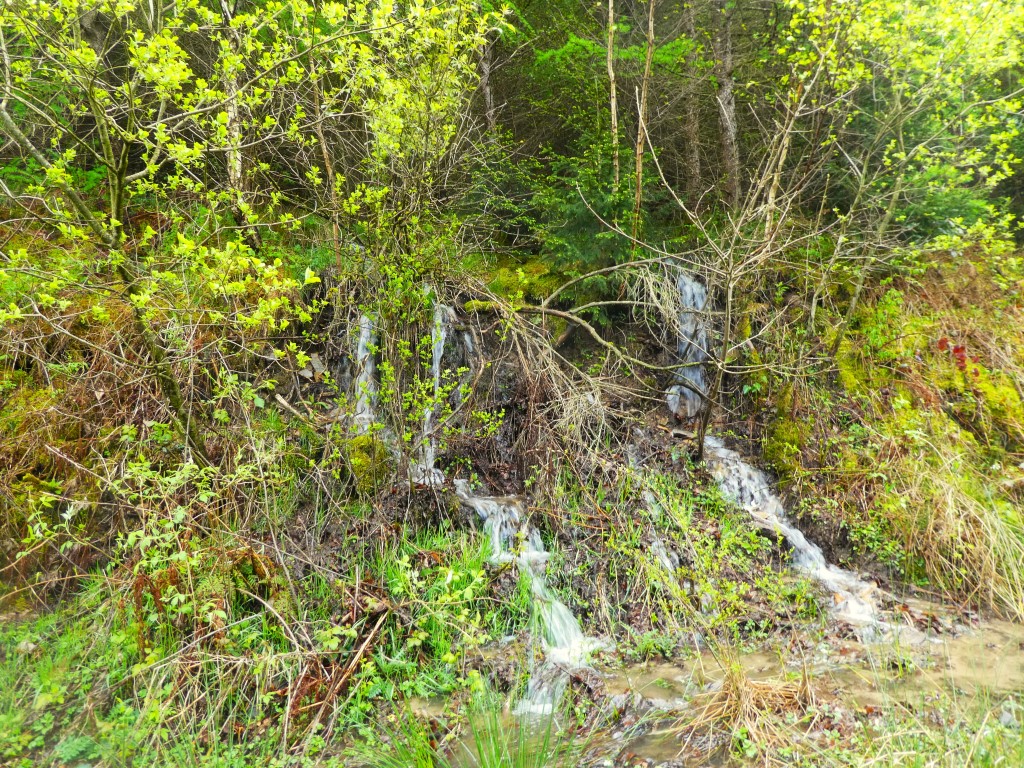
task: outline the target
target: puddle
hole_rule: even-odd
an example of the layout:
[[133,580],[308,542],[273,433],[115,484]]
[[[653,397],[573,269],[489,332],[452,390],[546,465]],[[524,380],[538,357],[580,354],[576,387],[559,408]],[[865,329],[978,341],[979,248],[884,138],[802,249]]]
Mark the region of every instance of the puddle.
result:
[[693,693],[692,669],[685,662],[673,663],[660,663],[631,665],[605,675],[605,691],[608,695],[617,696],[636,693],[649,700],[662,701],[681,701]]
[[[895,642],[869,645],[847,640],[813,661],[790,657],[785,664],[777,652],[761,651],[740,655],[738,662],[750,680],[768,680],[789,673],[799,673],[805,666],[812,679],[831,681],[838,695],[853,702],[880,706],[895,695],[901,700],[940,692],[965,695],[1005,695],[1024,691],[1024,626],[1000,621],[992,621],[958,636],[918,634],[912,644]],[[724,677],[724,663],[709,652],[690,660],[636,664],[613,670],[603,670],[606,693],[610,695],[637,694],[654,704],[671,703],[683,706],[693,695],[714,685]]]
[[[679,757],[681,745],[677,735],[673,731],[666,729],[655,729],[650,733],[632,741],[622,755],[624,765],[642,764],[638,761],[650,761],[656,764],[668,762],[679,763],[686,765]],[[705,766],[726,765],[715,761],[709,761],[700,763]]]
[[[645,699],[658,702],[677,701],[681,703],[725,677],[727,661],[708,652],[689,660],[664,661],[630,664],[618,669],[602,671],[605,681],[605,692],[610,695],[639,694]],[[785,670],[778,653],[770,651],[756,651],[740,655],[738,661],[749,679],[762,680],[778,676]]]
[[413,696],[408,701],[408,707],[410,712],[420,719],[439,719],[445,716],[447,701],[444,697],[433,697]]
[[862,662],[839,667],[830,673],[842,696],[858,707],[883,708],[898,703],[913,703],[938,693],[969,697],[1002,696],[1024,691],[1024,627],[1006,622],[993,621],[956,637],[932,637],[914,645],[902,647],[896,644],[874,648],[862,648]]
[[[970,629],[933,605],[913,603],[891,609],[895,620],[906,624],[893,632],[888,641],[872,643],[831,638],[799,654],[768,649],[724,657],[707,652],[689,659],[658,660],[597,669],[604,681],[604,692],[613,708],[630,713],[619,727],[595,735],[595,741],[575,745],[588,755],[588,765],[643,766],[735,766],[726,749],[698,758],[692,750],[683,750],[674,726],[684,716],[698,693],[716,690],[731,664],[739,664],[747,678],[754,681],[793,679],[806,671],[816,689],[829,699],[832,694],[845,707],[867,715],[891,711],[898,707],[917,707],[941,696],[954,697],[964,704],[1024,692],[1024,626],[994,620]],[[547,754],[560,728],[537,730],[538,723],[526,725],[506,708],[480,725],[496,733],[512,754]],[[454,766],[474,768],[480,764],[472,734],[467,732],[447,746]],[[440,698],[416,698],[410,701],[411,708],[421,719],[444,720],[447,702]],[[635,727],[647,731],[637,737]]]
[[[796,675],[805,669],[817,687],[833,692],[839,700],[858,711],[883,712],[898,706],[916,706],[941,694],[963,700],[994,698],[1024,692],[1024,626],[995,620],[972,629],[946,621],[944,633],[911,628],[887,642],[867,644],[852,640],[822,645],[806,657],[793,656],[784,659],[778,652],[764,651],[742,654],[737,660],[749,679],[761,681]],[[641,697],[649,710],[665,712],[650,732],[629,742],[619,754],[628,760],[623,765],[643,765],[643,759],[655,764],[690,765],[680,754],[680,743],[670,727],[672,713],[684,713],[698,692],[712,690],[725,675],[725,662],[708,653],[691,659],[633,664],[611,670],[602,670],[607,695]],[[918,611],[918,617],[931,615],[932,605]]]

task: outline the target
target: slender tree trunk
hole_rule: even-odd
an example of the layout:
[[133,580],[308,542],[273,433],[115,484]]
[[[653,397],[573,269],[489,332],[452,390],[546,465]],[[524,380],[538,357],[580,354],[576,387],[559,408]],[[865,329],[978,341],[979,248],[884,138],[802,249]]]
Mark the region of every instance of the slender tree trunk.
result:
[[[258,230],[249,220],[249,206],[246,200],[246,184],[244,174],[243,137],[242,117],[240,113],[238,76],[234,70],[225,72],[225,111],[227,118],[227,144],[226,151],[227,183],[233,199],[232,213],[247,245],[255,251],[260,250],[262,243]],[[233,11],[227,0],[220,0],[222,20],[234,54],[240,54],[241,43],[239,32],[232,27]]]
[[765,238],[774,237],[775,217],[777,197],[781,187],[782,175],[791,145],[791,139],[797,115],[797,109],[795,105],[787,116],[787,120],[783,128],[778,151],[768,190],[765,206]]
[[632,236],[635,241],[639,234],[639,225],[641,213],[643,184],[643,163],[647,136],[648,106],[648,95],[655,43],[654,32],[655,8],[656,0],[648,0],[648,15],[645,64],[638,97],[638,119],[636,140],[635,171],[635,192],[632,231]]
[[717,100],[719,108],[720,128],[720,146],[724,173],[723,190],[725,201],[732,209],[738,207],[741,195],[740,164],[733,75],[733,44],[731,30],[733,10],[730,0],[716,0],[716,29],[714,38],[715,58],[715,73],[718,84]]
[[490,40],[483,45],[480,61],[480,87],[484,98],[485,114],[485,121],[489,132],[493,133],[496,129],[496,114],[490,78],[493,64],[493,54],[494,42]]
[[726,276],[726,291],[722,335],[721,358],[718,362],[711,384],[708,389],[698,423],[696,460],[701,461],[704,457],[704,441],[714,412],[715,404],[721,392],[725,374],[725,370],[732,341],[731,329],[733,320],[734,290],[734,266],[730,255],[730,261]]
[[[702,167],[700,149],[699,101],[695,87],[691,86],[684,99],[683,133],[684,145],[684,156],[686,167],[686,196],[688,204],[694,208],[699,204],[702,188]],[[692,2],[686,2],[683,7],[683,20],[685,32],[691,43],[691,48],[687,56],[687,64],[692,72],[696,72],[697,52],[697,33],[695,11]]]
[[613,0],[608,0],[607,51],[607,57],[606,61],[609,80],[610,96],[610,112],[614,187],[617,189],[620,181],[620,171],[617,100],[614,59],[615,8]]
[[320,147],[331,203],[331,212],[332,236],[338,270],[342,269],[341,237],[339,216],[340,210],[339,192],[337,186],[335,170],[323,129],[324,116],[321,101],[319,83],[313,89],[314,122],[317,139]]

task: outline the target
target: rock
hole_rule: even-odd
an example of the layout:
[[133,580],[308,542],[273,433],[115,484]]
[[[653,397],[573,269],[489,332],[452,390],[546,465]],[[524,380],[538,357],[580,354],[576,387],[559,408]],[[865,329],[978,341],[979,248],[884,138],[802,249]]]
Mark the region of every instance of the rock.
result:
[[999,721],[1002,726],[1014,730],[1020,730],[1020,725],[1015,716],[1011,711],[1003,710],[1000,716]]
[[38,647],[36,644],[28,640],[23,640],[15,648],[16,652],[21,655],[28,655],[34,652]]
[[649,705],[651,710],[662,712],[670,712],[684,709],[690,704],[685,698],[671,698],[669,699],[664,699],[650,700]]
[[607,697],[607,701],[610,708],[617,711],[624,710],[630,703],[631,697],[629,693],[623,693],[619,694],[614,694]]

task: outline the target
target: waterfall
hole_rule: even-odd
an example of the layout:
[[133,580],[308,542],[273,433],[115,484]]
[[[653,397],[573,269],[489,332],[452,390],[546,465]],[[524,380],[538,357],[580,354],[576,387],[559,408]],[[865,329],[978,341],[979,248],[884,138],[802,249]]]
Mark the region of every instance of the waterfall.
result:
[[677,354],[680,365],[675,372],[676,383],[666,392],[669,409],[679,418],[688,421],[697,416],[703,403],[703,395],[707,393],[707,384],[703,364],[708,358],[708,332],[704,314],[707,302],[707,290],[704,284],[685,271],[681,270],[676,284],[680,302],[679,322],[680,335],[677,341]]
[[354,392],[356,400],[353,421],[356,431],[361,434],[367,433],[375,420],[374,406],[376,401],[377,387],[375,376],[376,368],[372,347],[376,342],[373,320],[368,315],[362,314],[358,320],[359,334],[354,362],[356,370],[354,385]]
[[[723,495],[734,501],[761,527],[785,538],[793,549],[792,561],[796,569],[816,580],[829,591],[833,598],[832,614],[852,625],[865,628],[884,626],[877,620],[877,607],[873,598],[877,588],[852,573],[827,562],[820,548],[808,541],[802,532],[789,521],[782,502],[773,491],[767,475],[746,463],[737,452],[727,449],[718,438],[707,436],[704,443],[707,465]],[[707,388],[702,363],[707,360],[709,331],[704,315],[708,297],[706,287],[689,273],[680,270],[677,286],[681,308],[679,322],[681,333],[676,350],[681,362],[691,364],[677,369],[676,380],[693,386],[678,383],[668,390],[667,401],[669,409],[680,418],[690,420],[699,412],[703,399],[694,389],[706,394]],[[655,554],[661,559],[662,555],[655,546]]]
[[[476,496],[470,493],[468,480],[456,480],[454,484],[459,500],[478,514],[490,541],[492,563],[516,563],[529,574],[531,583],[532,611],[535,623],[540,626],[545,654],[544,662],[532,671],[526,694],[515,707],[515,714],[522,716],[541,716],[551,714],[560,701],[568,682],[569,672],[585,665],[590,653],[602,645],[599,641],[585,636],[576,618],[565,604],[558,600],[546,584],[545,573],[549,553],[545,549],[538,530],[525,524],[525,509],[521,500],[515,497]],[[522,539],[514,553],[511,546],[515,537]]]
[[749,465],[734,451],[727,449],[719,439],[710,436],[705,439],[705,455],[708,467],[723,494],[735,502],[761,527],[785,538],[792,548],[792,562],[795,568],[819,582],[829,591],[833,599],[832,613],[853,626],[868,627],[877,624],[877,607],[873,598],[877,588],[848,571],[828,563],[819,547],[808,541],[802,532],[793,525],[787,516],[782,502],[773,491],[769,479],[765,473]]
[[442,389],[442,363],[449,334],[454,318],[454,311],[450,306],[437,302],[434,306],[433,319],[431,332],[432,350],[433,401],[431,406],[424,410],[423,422],[421,458],[420,462],[412,467],[412,482],[417,485],[424,485],[430,487],[438,487],[444,484],[445,480],[443,472],[435,467],[436,455],[436,441],[432,433],[434,412],[440,409]]

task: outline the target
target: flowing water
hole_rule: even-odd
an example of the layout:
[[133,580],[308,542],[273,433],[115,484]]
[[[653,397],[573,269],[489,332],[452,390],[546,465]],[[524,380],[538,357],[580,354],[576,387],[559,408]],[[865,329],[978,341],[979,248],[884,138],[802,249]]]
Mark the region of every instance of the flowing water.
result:
[[421,461],[412,467],[412,482],[417,485],[432,487],[441,487],[445,481],[444,473],[435,466],[437,446],[436,439],[433,433],[435,411],[440,410],[442,403],[442,364],[449,333],[455,317],[454,311],[450,306],[437,302],[434,306],[431,334],[432,346],[432,361],[433,397],[431,405],[424,410],[422,436]]
[[[806,658],[791,659],[788,665],[776,651],[745,654],[738,659],[747,680],[772,680],[800,669],[830,680],[843,701],[868,712],[895,702],[913,706],[915,697],[934,695],[935,690],[1011,692],[1024,689],[1024,630],[1014,625],[992,624],[973,631],[950,622],[937,634],[921,623],[897,626],[904,616],[928,614],[930,607],[893,611],[890,624],[879,620],[878,589],[851,572],[829,563],[822,552],[792,523],[768,476],[714,436],[705,437],[706,466],[723,494],[744,510],[757,525],[789,543],[794,569],[816,580],[831,596],[832,615],[855,627],[860,641],[846,640],[842,648],[823,643]],[[526,691],[500,725],[509,732],[547,722],[565,693],[571,672],[587,665],[592,652],[604,644],[585,636],[578,620],[545,583],[548,554],[538,530],[528,523],[526,506],[520,497],[475,495],[466,480],[453,482],[459,501],[478,515],[488,539],[492,564],[514,564],[529,576],[533,635],[543,648],[543,661],[533,662]],[[699,694],[718,690],[726,676],[724,663],[708,651],[690,660],[640,664],[604,671],[605,692],[614,706],[634,707],[655,725],[641,729],[642,735],[608,732],[608,755],[617,760],[638,758],[676,765],[681,746],[674,723]],[[710,332],[706,317],[707,289],[694,277],[682,272],[677,282],[682,308],[679,321],[683,332],[676,349],[681,366],[667,395],[668,405],[679,419],[691,420],[700,412],[707,389],[704,367]],[[410,470],[413,483],[434,487],[445,484],[445,475],[435,466],[437,417],[443,405],[446,348],[455,336],[455,313],[449,306],[436,303],[431,331],[433,403],[424,413],[420,459]],[[376,394],[373,321],[365,315],[359,322],[359,343],[355,354],[356,428],[365,432],[373,421]],[[650,552],[669,572],[679,568],[679,556],[655,535]],[[472,336],[463,331],[461,341],[466,362],[472,363],[475,353]],[[438,716],[444,709],[440,701],[424,701],[424,713]],[[468,765],[476,765],[471,747],[463,746]],[[448,361],[460,353],[452,349]]]
[[[477,355],[472,335],[467,329],[455,336],[462,346],[461,350],[450,348],[449,341],[452,337],[457,318],[453,308],[437,301],[434,306],[431,334],[432,353],[431,358],[432,402],[424,411],[419,461],[411,467],[410,478],[413,485],[438,488],[445,484],[445,476],[442,470],[436,467],[438,415],[442,414],[449,394],[453,395],[457,405],[462,403],[463,389],[472,373],[472,365]],[[443,366],[447,355],[450,363],[453,357],[457,362],[465,364],[465,374],[452,393],[445,390],[445,376],[451,376],[451,370]]]
[[[676,726],[680,713],[699,711],[699,695],[721,688],[731,666],[738,665],[747,680],[768,683],[805,673],[822,682],[819,688],[835,698],[830,705],[870,717],[890,712],[926,712],[930,702],[954,699],[965,709],[972,700],[986,706],[1024,689],[1024,626],[994,620],[970,629],[957,623],[955,617],[946,616],[936,623],[941,630],[921,630],[919,642],[906,646],[897,632],[894,644],[863,643],[853,640],[819,644],[801,652],[762,650],[722,660],[709,650],[692,658],[631,664],[605,672],[605,691],[614,706],[621,707],[626,702],[647,714],[654,724],[649,731],[618,746],[618,755],[635,756],[638,765],[644,760],[677,765],[682,744]],[[903,606],[907,616],[942,616],[944,609],[936,605],[913,601]],[[727,750],[721,764],[737,765],[726,760]]]
[[544,546],[538,530],[526,524],[524,504],[518,497],[477,496],[470,493],[468,481],[455,480],[455,490],[461,501],[476,512],[482,521],[491,545],[491,561],[495,563],[517,562],[521,570],[530,575],[532,609],[535,625],[539,627],[544,650],[544,661],[532,670],[526,693],[513,710],[519,716],[544,716],[552,713],[560,701],[571,671],[586,665],[589,655],[602,644],[584,635],[579,623],[568,607],[558,599],[546,584],[545,571],[549,555]]
[[727,449],[719,439],[710,436],[705,439],[705,456],[708,467],[723,494],[735,502],[761,527],[785,539],[792,548],[792,562],[795,568],[813,578],[828,590],[832,597],[832,612],[838,618],[856,627],[866,629],[880,626],[876,601],[877,588],[848,571],[827,562],[820,548],[807,540],[803,533],[790,522],[781,501],[772,489],[771,482],[765,473],[749,465],[734,451]]
[[[707,464],[722,493],[743,508],[759,526],[785,539],[793,549],[793,565],[820,583],[832,595],[834,615],[856,627],[866,634],[884,626],[879,622],[874,597],[876,588],[850,572],[828,563],[819,547],[808,541],[802,532],[789,521],[782,502],[774,492],[766,474],[745,462],[739,454],[725,447],[718,438],[707,436],[704,445]],[[709,331],[706,313],[708,296],[706,286],[682,269],[677,281],[681,309],[679,322],[681,333],[677,348],[679,359],[687,365],[676,370],[677,383],[667,391],[667,402],[671,411],[684,420],[694,419],[704,403],[699,392],[708,392],[702,364],[707,358]]]
[[677,354],[680,366],[675,371],[676,384],[669,388],[667,394],[668,408],[682,420],[691,420],[698,414],[707,391],[707,382],[703,364],[708,358],[708,333],[705,313],[707,302],[707,288],[686,271],[680,270],[677,285],[681,307],[678,320],[680,333],[677,343]]
[[359,332],[357,347],[354,360],[356,372],[354,383],[354,392],[356,400],[353,421],[355,429],[360,434],[366,434],[375,420],[374,408],[377,395],[376,366],[372,348],[377,341],[372,318],[365,314],[360,317],[358,322]]

